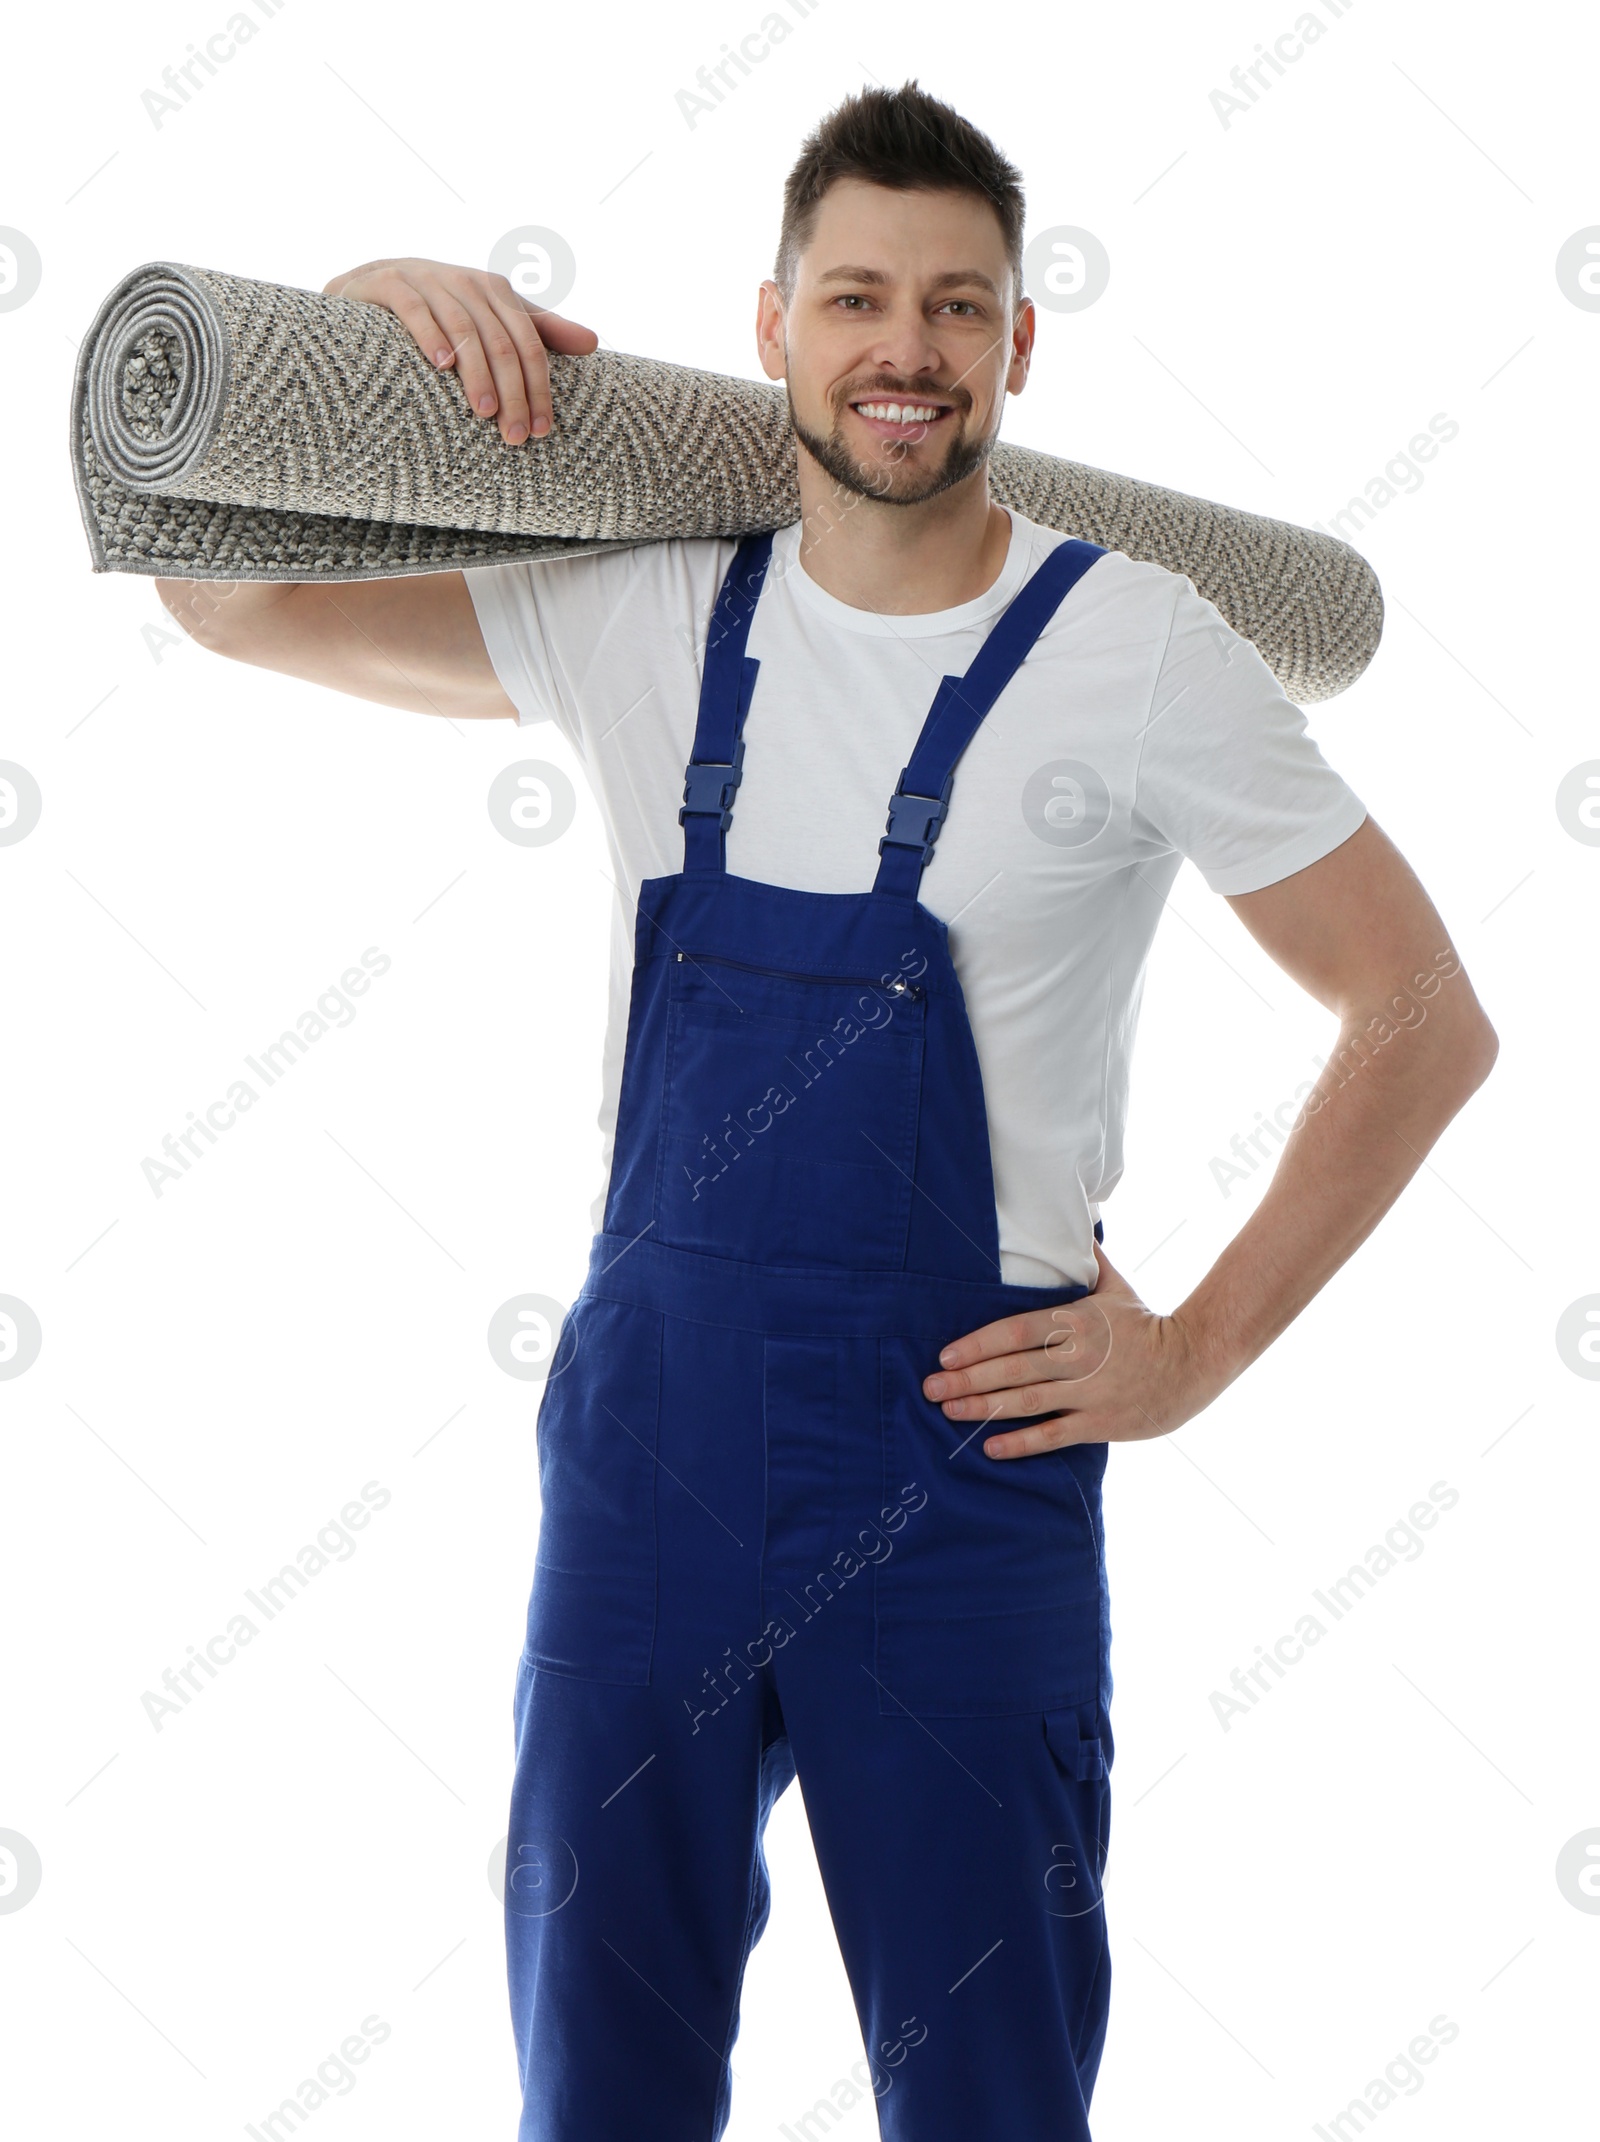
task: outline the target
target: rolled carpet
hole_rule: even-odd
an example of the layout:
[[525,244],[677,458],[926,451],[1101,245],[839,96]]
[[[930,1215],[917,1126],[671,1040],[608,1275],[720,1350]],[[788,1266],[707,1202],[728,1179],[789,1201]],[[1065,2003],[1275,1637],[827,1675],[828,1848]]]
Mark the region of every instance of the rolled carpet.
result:
[[[619,353],[549,358],[554,417],[550,435],[512,447],[470,409],[456,372],[433,367],[398,318],[380,306],[165,261],[134,269],[106,297],[79,350],[70,418],[73,467],[94,570],[207,580],[345,581],[574,555],[673,538],[736,536],[799,518],[795,445],[782,388]],[[1258,651],[1296,702],[1331,698],[1361,675],[1379,643],[1384,608],[1376,575],[1356,550],[1328,535],[1005,443],[994,446],[991,493],[1032,520],[1183,574]]]

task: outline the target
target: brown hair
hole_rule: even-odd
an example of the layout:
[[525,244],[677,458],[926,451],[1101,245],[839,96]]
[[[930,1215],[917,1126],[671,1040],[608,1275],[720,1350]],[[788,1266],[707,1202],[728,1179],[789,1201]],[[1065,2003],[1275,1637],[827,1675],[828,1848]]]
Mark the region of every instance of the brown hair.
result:
[[895,189],[965,192],[988,200],[1000,220],[1013,280],[1013,303],[1021,296],[1024,203],[1020,172],[990,140],[949,106],[922,91],[913,78],[900,89],[870,88],[850,97],[825,117],[806,139],[786,182],[775,278],[787,302],[793,295],[799,254],[811,237],[820,200],[837,180],[851,178]]

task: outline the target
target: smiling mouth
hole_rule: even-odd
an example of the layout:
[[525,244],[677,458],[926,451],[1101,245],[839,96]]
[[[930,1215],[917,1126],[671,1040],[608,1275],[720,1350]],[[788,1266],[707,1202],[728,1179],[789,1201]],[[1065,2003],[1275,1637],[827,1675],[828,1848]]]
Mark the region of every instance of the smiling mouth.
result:
[[924,401],[903,401],[887,398],[876,398],[869,400],[852,400],[849,405],[855,413],[883,435],[902,436],[918,431],[925,431],[955,412],[950,405]]

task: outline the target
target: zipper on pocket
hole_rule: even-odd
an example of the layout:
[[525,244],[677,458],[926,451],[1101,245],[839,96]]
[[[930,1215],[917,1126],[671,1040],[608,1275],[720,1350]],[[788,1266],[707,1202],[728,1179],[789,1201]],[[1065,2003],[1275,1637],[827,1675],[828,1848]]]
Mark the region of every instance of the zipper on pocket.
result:
[[831,983],[879,989],[887,995],[903,1001],[920,1000],[926,992],[899,975],[887,983],[880,979],[855,976],[820,975],[789,970],[776,970],[713,954],[690,955],[679,949],[675,956],[677,963],[718,964],[749,973],[822,985]]

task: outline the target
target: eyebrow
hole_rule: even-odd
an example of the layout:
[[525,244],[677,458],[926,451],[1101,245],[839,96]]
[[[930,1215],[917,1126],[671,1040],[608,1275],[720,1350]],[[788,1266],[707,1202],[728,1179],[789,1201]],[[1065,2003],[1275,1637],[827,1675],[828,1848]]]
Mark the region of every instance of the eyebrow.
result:
[[[890,278],[885,272],[862,266],[848,264],[832,268],[817,277],[819,285],[846,282],[882,287],[889,283]],[[936,290],[979,285],[997,299],[1002,295],[990,276],[976,269],[948,271],[933,278],[930,287]]]

